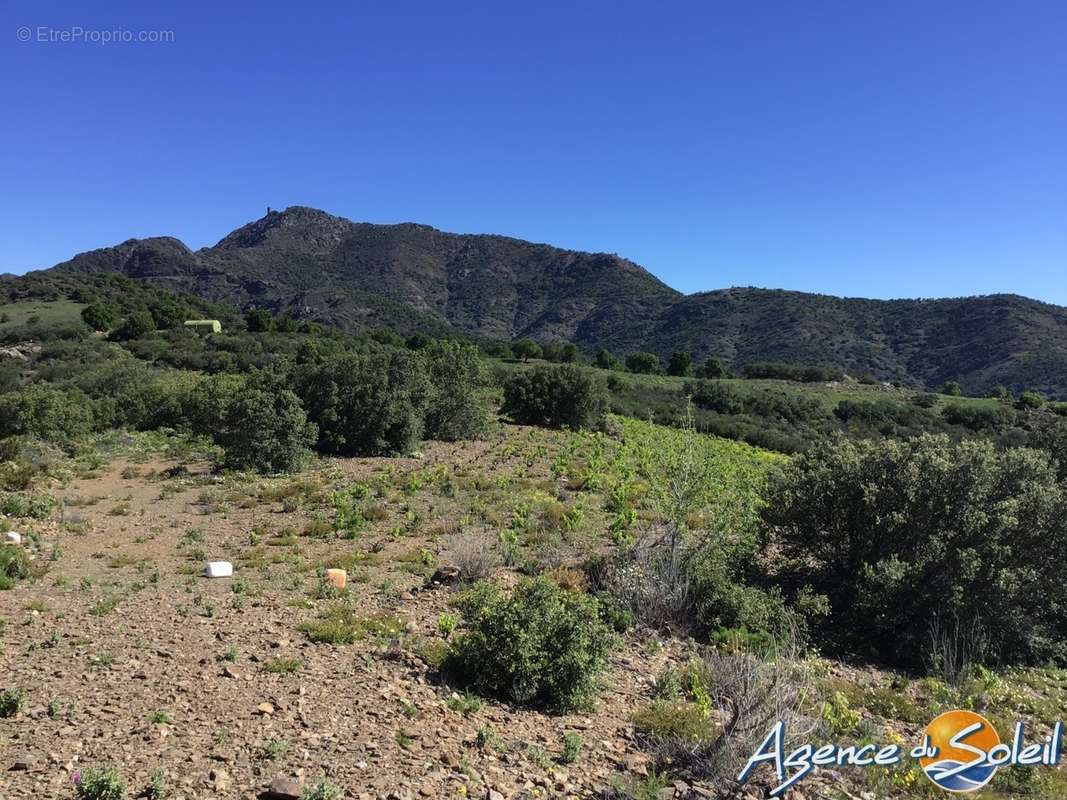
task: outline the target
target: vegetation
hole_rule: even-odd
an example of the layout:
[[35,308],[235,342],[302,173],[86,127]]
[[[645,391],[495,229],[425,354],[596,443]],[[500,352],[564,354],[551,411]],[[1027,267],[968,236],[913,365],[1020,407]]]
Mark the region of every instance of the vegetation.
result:
[[522,705],[533,705],[555,711],[565,711],[589,706],[598,691],[598,678],[614,640],[613,633],[600,621],[596,600],[562,589],[546,576],[522,581],[509,596],[488,584],[462,608],[466,629],[456,637],[447,657],[446,671],[458,680],[479,692]]
[[78,800],[123,800],[126,796],[126,784],[118,770],[112,767],[89,767],[74,775],[75,793]]
[[585,370],[571,364],[557,367],[537,367],[532,370],[515,374],[505,385],[503,411],[515,422],[526,424],[577,429],[595,427],[601,422],[605,409],[605,395],[598,381]]
[[1063,645],[1067,622],[1058,611],[1067,600],[1057,564],[1067,539],[1062,520],[1067,509],[1067,494],[1046,454],[1021,448],[998,451],[989,443],[970,441],[955,443],[942,436],[922,436],[909,441],[825,443],[791,462],[772,483],[763,515],[792,560],[791,569],[831,599],[829,625],[837,644],[890,663],[919,667],[928,656],[931,620],[959,628],[979,623],[993,651],[1011,662],[1036,663],[1067,658]]

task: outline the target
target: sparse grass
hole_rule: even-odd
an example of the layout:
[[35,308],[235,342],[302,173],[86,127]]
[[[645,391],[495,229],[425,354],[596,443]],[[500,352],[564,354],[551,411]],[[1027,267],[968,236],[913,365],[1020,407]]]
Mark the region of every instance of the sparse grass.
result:
[[447,708],[464,715],[469,715],[477,713],[480,709],[482,705],[482,700],[476,695],[467,691],[463,695],[454,694],[447,700]]
[[261,757],[266,760],[275,760],[286,752],[289,746],[288,740],[271,739],[264,743],[260,750]]
[[94,616],[105,616],[111,613],[120,603],[122,599],[121,595],[115,593],[107,595],[99,600],[90,607],[89,613]]
[[658,700],[636,711],[634,718],[634,726],[640,732],[655,739],[668,740],[674,739],[691,743],[700,743],[710,740],[714,734],[713,727],[704,711],[692,703]]
[[265,661],[261,671],[272,674],[289,675],[298,673],[301,669],[303,665],[301,660],[297,658],[278,658]]
[[339,605],[326,610],[314,621],[305,623],[299,627],[308,637],[310,641],[340,645],[351,644],[367,636],[398,638],[406,632],[408,626],[401,618],[387,614],[380,614],[368,618],[358,615],[354,609],[348,606]]
[[341,797],[341,790],[336,786],[323,779],[322,779],[305,788],[300,797],[300,800],[339,800]]

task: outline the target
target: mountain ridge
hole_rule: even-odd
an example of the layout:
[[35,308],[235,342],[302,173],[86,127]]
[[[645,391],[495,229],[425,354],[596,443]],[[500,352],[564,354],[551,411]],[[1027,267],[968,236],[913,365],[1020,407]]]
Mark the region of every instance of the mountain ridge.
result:
[[614,254],[576,251],[494,234],[455,234],[417,223],[378,224],[352,221],[305,206],[294,206],[250,222],[222,237],[215,245],[193,251],[173,236],[148,237],[82,253],[50,269],[74,273],[112,272],[243,308],[258,307],[351,329],[385,324],[405,334],[421,330],[438,336],[451,330],[493,339],[572,340],[589,350],[604,346],[621,356],[646,348],[664,357],[674,350],[690,351],[697,360],[716,355],[735,366],[765,359],[836,365],[854,373],[931,389],[946,380],[959,380],[971,392],[985,391],[997,382],[1014,389],[1032,388],[1053,396],[1067,396],[1067,308],[1009,293],[948,298],[871,299],[752,287],[731,287],[683,295],[637,263]]

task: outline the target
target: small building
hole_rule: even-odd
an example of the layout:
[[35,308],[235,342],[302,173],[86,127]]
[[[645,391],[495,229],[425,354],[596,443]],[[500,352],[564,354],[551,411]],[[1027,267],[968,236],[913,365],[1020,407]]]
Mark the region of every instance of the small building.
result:
[[221,333],[222,329],[221,323],[217,320],[211,320],[206,319],[202,320],[185,320],[184,326],[191,329],[200,334]]

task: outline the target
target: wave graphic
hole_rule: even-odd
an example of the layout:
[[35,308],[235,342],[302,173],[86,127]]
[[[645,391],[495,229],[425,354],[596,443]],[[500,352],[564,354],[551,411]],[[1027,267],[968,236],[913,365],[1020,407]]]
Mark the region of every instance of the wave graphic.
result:
[[953,775],[945,775],[962,766],[964,762],[948,759],[943,760],[927,765],[924,770],[929,779],[942,788],[950,791],[961,792],[973,791],[985,785],[991,778],[996,769],[996,765],[982,764],[975,765]]

